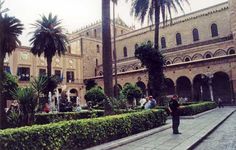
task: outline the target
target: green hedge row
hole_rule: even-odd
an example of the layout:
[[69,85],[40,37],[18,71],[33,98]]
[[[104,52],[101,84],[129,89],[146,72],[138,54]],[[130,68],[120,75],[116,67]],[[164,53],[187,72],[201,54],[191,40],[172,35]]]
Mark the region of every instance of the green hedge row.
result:
[[38,149],[51,150],[58,150],[65,149],[78,150],[86,148],[107,142],[134,134],[157,127],[165,124],[166,120],[166,114],[164,110],[150,110],[146,111],[138,112],[111,116],[89,119],[66,121],[44,125],[36,125],[29,127],[25,127],[13,129],[8,129],[0,131],[0,149],[25,149],[34,150]]
[[[202,102],[196,103],[197,102],[188,103],[183,104],[185,105],[180,104],[183,106],[184,106],[184,107],[180,109],[180,115],[183,116],[190,116],[195,115],[199,113],[201,113],[208,110],[213,109],[217,107],[217,104],[215,102],[211,102],[210,101],[206,102]],[[167,106],[158,106],[154,108],[159,109],[163,109],[168,113],[166,114],[170,114],[169,110]]]
[[54,113],[38,114],[35,115],[35,119],[34,124],[46,124],[56,122],[70,120],[84,119],[91,118],[99,117],[104,116],[104,111],[102,110],[97,110],[89,111],[85,110],[87,111],[77,112],[64,112]]
[[188,105],[180,109],[180,115],[183,116],[190,116],[195,115],[199,113],[201,113],[208,110],[213,109],[217,107],[217,104],[214,102],[200,102],[202,103]]

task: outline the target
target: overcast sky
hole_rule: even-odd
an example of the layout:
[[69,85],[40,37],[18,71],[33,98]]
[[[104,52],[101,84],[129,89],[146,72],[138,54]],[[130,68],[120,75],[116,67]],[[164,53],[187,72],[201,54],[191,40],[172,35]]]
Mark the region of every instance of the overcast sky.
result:
[[[75,31],[79,29],[96,21],[101,20],[101,0],[43,0],[5,0],[5,3],[4,7],[11,9],[8,13],[9,15],[13,15],[21,20],[24,25],[25,29],[22,36],[20,38],[23,44],[24,45],[29,46],[28,41],[31,36],[27,34],[32,30],[30,24],[35,22],[35,20],[39,19],[41,14],[47,14],[51,12],[56,15],[58,15],[59,19],[62,19],[63,23],[63,27],[70,32]],[[117,14],[122,19],[130,26],[135,25],[139,29],[140,25],[134,18],[130,16],[130,5],[124,0],[119,0],[117,8]],[[185,11],[186,13],[194,11],[201,9],[227,1],[228,0],[189,0],[191,6],[191,10],[188,6]]]

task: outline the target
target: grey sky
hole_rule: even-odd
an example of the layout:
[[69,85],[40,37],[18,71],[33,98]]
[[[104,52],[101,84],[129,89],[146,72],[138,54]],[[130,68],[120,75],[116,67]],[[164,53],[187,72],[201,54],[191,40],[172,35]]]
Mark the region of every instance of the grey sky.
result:
[[[28,34],[28,32],[32,31],[30,24],[35,22],[35,20],[39,19],[41,14],[48,14],[50,11],[54,14],[58,15],[59,19],[63,19],[63,27],[70,32],[75,31],[98,20],[101,20],[101,0],[66,0],[68,1],[60,0],[5,0],[5,4],[4,6],[10,9],[9,14],[15,16],[20,19],[25,26],[25,29],[22,36],[20,38],[23,44],[29,46],[28,41],[30,37]],[[122,19],[130,26],[135,25],[137,29],[140,25],[134,18],[130,16],[130,5],[125,2],[127,0],[120,0],[120,1],[117,7],[117,14]],[[228,0],[189,0],[191,7],[191,11],[187,6],[186,13],[194,11],[214,5]]]

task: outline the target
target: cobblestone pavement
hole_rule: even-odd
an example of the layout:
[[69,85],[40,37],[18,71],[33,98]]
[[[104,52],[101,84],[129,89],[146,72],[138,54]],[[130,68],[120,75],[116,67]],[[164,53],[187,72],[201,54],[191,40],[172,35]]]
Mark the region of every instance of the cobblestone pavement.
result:
[[[235,110],[235,106],[234,108],[230,107],[222,109],[217,109],[207,114],[195,119],[187,119],[181,120],[180,129],[181,135],[173,135],[172,133],[172,129],[168,129],[163,131],[144,138],[113,149],[114,150],[172,150],[170,149],[177,150],[185,150],[189,145],[193,145],[196,141],[197,140],[208,133],[212,128],[212,127],[217,125],[224,119],[232,112]],[[231,134],[235,134],[234,137],[236,137],[236,123],[236,119],[235,115],[233,115],[235,116],[230,118],[235,118],[234,123],[234,127],[227,125],[230,126],[225,128],[233,129],[228,133],[223,131],[218,133],[219,134],[224,134],[230,135],[230,132],[235,131]],[[227,141],[228,137],[222,136],[222,141]],[[231,143],[231,148],[233,145],[233,143]],[[224,149],[226,148],[225,146]]]
[[211,134],[199,145],[193,150],[236,150],[236,112],[231,116],[221,125]]

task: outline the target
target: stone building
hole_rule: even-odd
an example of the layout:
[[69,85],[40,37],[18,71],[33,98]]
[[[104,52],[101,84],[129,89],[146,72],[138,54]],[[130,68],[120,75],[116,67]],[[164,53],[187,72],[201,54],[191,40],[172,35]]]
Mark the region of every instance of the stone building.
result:
[[[187,98],[191,100],[216,100],[219,98],[223,99],[226,103],[230,103],[232,98],[235,98],[236,88],[236,59],[235,55],[236,39],[236,1],[232,0],[214,6],[184,15],[173,19],[172,24],[168,24],[160,27],[160,47],[166,61],[166,66],[164,72],[166,79],[167,88],[165,90],[166,95],[178,94],[179,96]],[[154,26],[148,26],[137,30],[133,30],[122,23],[124,28],[127,28],[126,32],[116,37],[118,65],[118,82],[120,87],[123,87],[127,82],[136,84],[142,88],[145,94],[148,94],[148,79],[146,69],[142,67],[140,62],[134,56],[135,47],[144,42],[152,42],[154,35]],[[95,79],[98,84],[103,88],[103,70],[101,62],[101,54],[97,55],[98,49],[96,49],[97,43],[101,49],[101,39],[90,37],[90,42],[85,43],[86,47],[86,55],[83,56],[84,67],[84,79]],[[95,27],[97,28],[101,28],[101,23]],[[84,42],[80,44],[84,46]],[[90,31],[94,30],[93,27]]]
[[[60,79],[61,77],[62,81],[58,88],[59,94],[63,91],[67,91],[67,92],[70,96],[71,100],[75,100],[78,95],[82,99],[81,95],[84,95],[85,90],[84,92],[83,86],[84,88],[83,79],[83,72],[81,54],[76,52],[77,51],[70,51],[63,56],[63,55],[60,57],[56,56],[53,58],[52,67],[52,74],[57,75]],[[46,60],[43,56],[39,57],[35,56],[30,52],[30,48],[28,47],[19,47],[9,56],[5,58],[4,64],[5,70],[18,77],[18,84],[21,86],[28,86],[30,82],[34,78],[38,77],[40,75],[46,75],[47,69],[47,65]]]

